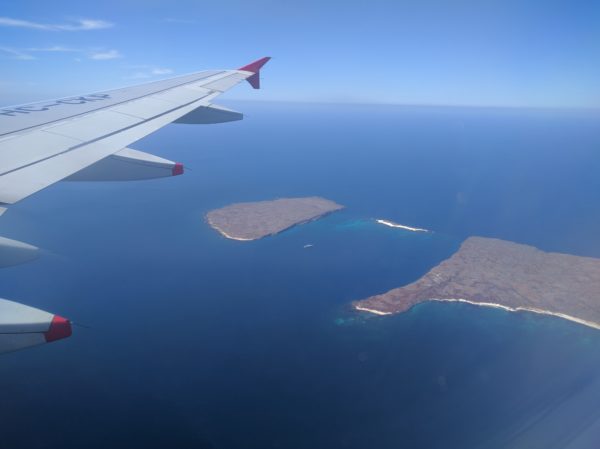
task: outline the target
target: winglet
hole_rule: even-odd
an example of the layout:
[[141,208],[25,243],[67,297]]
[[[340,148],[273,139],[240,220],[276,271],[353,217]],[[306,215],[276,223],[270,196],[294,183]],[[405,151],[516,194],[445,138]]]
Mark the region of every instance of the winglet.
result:
[[260,89],[260,69],[272,58],[268,57],[265,57],[260,59],[238,69],[238,70],[251,72],[254,74],[247,78],[247,80],[251,86],[255,89]]

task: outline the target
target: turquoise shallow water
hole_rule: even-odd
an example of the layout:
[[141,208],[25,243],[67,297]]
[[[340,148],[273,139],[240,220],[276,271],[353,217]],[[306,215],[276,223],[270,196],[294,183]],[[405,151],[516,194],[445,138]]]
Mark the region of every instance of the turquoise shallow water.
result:
[[[0,361],[2,385],[0,448],[103,448],[107,447],[254,448],[592,448],[600,440],[599,409],[600,332],[551,317],[494,310],[462,304],[424,303],[403,314],[384,318],[353,312],[349,302],[414,281],[455,251],[467,235],[486,235],[534,245],[543,249],[600,257],[599,210],[600,129],[595,114],[575,112],[266,104],[232,105],[247,112],[246,121],[211,127],[170,126],[134,147],[184,162],[191,169],[182,177],[141,183],[59,184],[21,203],[1,218],[0,234],[44,247],[44,256],[37,262],[0,271],[0,295],[69,316],[91,328],[78,328],[70,340],[5,356]],[[206,225],[202,217],[209,210],[232,202],[318,194],[347,206],[341,212],[260,241],[237,242],[224,239]],[[434,233],[414,233],[377,224],[376,217],[429,229]]]

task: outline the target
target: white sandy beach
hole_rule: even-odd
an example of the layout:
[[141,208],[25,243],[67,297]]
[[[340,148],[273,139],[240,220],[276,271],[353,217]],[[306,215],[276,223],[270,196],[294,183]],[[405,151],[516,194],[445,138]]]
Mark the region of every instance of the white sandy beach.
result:
[[412,227],[395,223],[387,220],[380,219],[376,219],[375,221],[380,224],[391,227],[396,228],[398,228],[414,232],[430,232],[429,230],[421,228]]
[[[511,312],[518,312],[522,311],[536,313],[538,314],[555,316],[564,319],[586,326],[596,329],[600,329],[600,324],[557,312],[552,312],[536,308],[524,307],[518,307],[514,308],[500,304],[484,302],[477,302],[460,298],[456,299],[452,298],[446,299],[431,299],[428,301],[449,302],[459,302],[484,307],[489,307],[496,308]],[[356,310],[363,311],[379,315],[390,315],[392,312],[385,312],[374,309],[367,308],[356,305],[354,306]]]

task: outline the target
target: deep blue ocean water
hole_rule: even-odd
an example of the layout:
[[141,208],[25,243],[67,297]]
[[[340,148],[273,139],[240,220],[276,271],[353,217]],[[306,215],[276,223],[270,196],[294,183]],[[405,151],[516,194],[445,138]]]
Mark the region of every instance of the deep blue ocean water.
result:
[[[172,125],[132,146],[187,164],[184,177],[132,183],[60,183],[13,207],[0,219],[0,234],[43,247],[40,260],[0,271],[0,295],[64,315],[82,324],[69,339],[0,358],[0,448],[268,448],[579,449],[600,447],[600,332],[555,318],[454,304],[424,303],[407,313],[383,318],[352,312],[349,302],[414,281],[449,255],[470,235],[496,237],[572,254],[600,257],[600,112],[420,107],[231,103],[246,114],[245,121],[213,126]],[[348,206],[344,211],[259,242],[234,242],[221,237],[202,220],[208,210],[234,202],[309,195],[323,196]],[[375,217],[433,230],[431,234],[412,233],[375,224]]]

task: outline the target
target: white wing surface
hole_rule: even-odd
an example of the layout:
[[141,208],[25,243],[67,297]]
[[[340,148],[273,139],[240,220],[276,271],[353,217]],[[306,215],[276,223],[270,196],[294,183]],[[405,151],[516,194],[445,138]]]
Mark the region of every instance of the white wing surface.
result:
[[241,114],[211,104],[213,99],[245,79],[249,80],[254,87],[258,87],[258,71],[270,58],[264,58],[237,70],[205,71],[161,81],[104,92],[0,109],[0,202],[8,206],[56,182],[73,175],[99,161],[124,149],[134,142],[170,123],[178,121],[182,123],[213,123],[241,119]]

